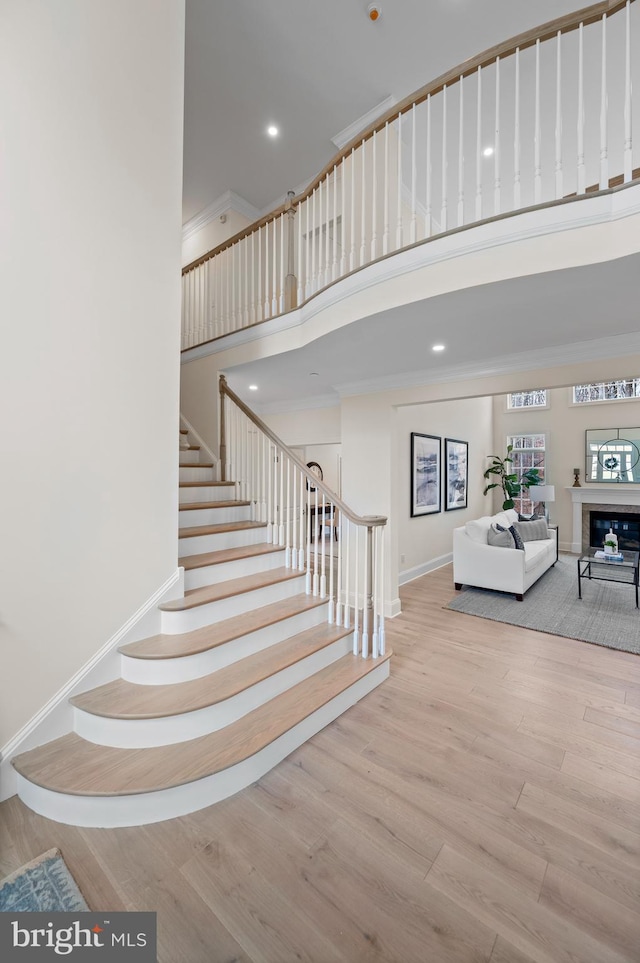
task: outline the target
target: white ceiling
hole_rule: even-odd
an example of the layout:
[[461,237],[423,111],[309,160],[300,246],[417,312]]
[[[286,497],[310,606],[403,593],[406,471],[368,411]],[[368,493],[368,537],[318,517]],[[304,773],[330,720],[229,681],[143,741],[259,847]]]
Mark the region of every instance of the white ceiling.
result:
[[[337,153],[331,138],[389,96],[399,100],[462,61],[520,32],[578,8],[579,0],[429,0],[381,0],[383,18],[374,25],[366,18],[367,0],[187,0],[184,184],[184,221],[190,219],[230,189],[260,210],[267,210],[288,191],[309,181]],[[597,351],[599,338],[626,338],[638,352],[637,282],[640,256],[600,265],[482,286],[414,304],[349,325],[301,349],[228,371],[230,385],[246,400],[263,411],[338,402],[340,392],[357,392],[375,381],[378,386],[446,380],[510,365],[532,366],[534,357],[552,365],[555,351],[559,360],[573,360],[576,351],[565,346],[580,343],[582,352]],[[447,353],[435,356],[430,349],[435,340],[447,341]],[[274,141],[264,133],[273,122],[282,132]],[[251,382],[261,385],[258,394],[247,391]]]
[[[494,44],[579,7],[579,0],[482,0],[381,0],[382,18],[374,25],[367,17],[368,0],[187,0],[183,221],[189,220],[230,189],[261,210],[269,207],[291,190],[309,181],[337,153],[331,138],[391,95],[398,101],[444,72]],[[273,141],[264,133],[271,122],[280,128],[281,135]]]

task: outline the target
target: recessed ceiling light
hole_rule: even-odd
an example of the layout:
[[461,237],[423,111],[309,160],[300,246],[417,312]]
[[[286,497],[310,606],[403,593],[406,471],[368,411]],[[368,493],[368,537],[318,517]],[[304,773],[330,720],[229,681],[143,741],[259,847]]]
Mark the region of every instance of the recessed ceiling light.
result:
[[275,125],[271,125],[267,128],[267,132],[270,137],[274,137],[278,136],[279,131],[277,127]]
[[445,350],[445,345],[443,344],[434,344],[432,347],[432,351],[436,352],[440,352]]
[[250,384],[252,385],[249,385],[249,390],[253,391],[257,391],[258,390],[258,386],[254,384]]
[[310,376],[315,377],[319,377],[319,373],[314,371],[312,371],[311,373],[310,371]]
[[486,158],[487,157],[491,156],[494,152],[494,148],[492,146],[488,146],[483,150],[483,154]]

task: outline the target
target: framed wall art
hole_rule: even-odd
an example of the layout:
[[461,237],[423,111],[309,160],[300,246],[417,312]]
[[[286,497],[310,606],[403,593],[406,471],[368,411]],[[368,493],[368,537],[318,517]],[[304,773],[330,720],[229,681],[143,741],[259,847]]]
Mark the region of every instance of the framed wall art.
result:
[[468,443],[460,440],[445,438],[445,511],[467,508],[468,475]]
[[411,432],[411,517],[441,512],[441,437]]

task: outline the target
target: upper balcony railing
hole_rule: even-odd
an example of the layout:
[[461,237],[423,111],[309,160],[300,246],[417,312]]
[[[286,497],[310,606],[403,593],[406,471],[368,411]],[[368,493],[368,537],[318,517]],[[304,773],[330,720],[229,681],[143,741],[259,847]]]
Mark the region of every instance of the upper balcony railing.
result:
[[508,213],[632,181],[640,176],[640,151],[631,134],[640,124],[640,110],[632,101],[633,82],[640,90],[640,7],[632,0],[605,0],[515,37],[463,63],[407,98],[346,146],[299,197],[289,193],[288,202],[183,269],[182,350],[278,316],[308,301],[323,288],[378,259],[444,233]]

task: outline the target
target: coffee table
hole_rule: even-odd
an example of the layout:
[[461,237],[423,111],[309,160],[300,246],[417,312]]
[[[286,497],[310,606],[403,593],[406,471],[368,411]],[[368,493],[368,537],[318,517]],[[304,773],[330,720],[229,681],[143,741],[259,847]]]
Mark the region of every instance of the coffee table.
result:
[[578,597],[582,599],[582,579],[609,581],[632,585],[635,587],[635,594],[636,608],[638,608],[639,564],[640,553],[631,551],[622,551],[623,561],[610,561],[595,556],[595,550],[592,549],[577,560],[578,572]]

